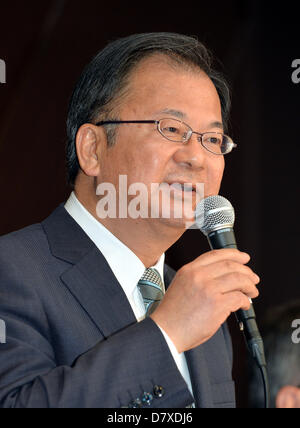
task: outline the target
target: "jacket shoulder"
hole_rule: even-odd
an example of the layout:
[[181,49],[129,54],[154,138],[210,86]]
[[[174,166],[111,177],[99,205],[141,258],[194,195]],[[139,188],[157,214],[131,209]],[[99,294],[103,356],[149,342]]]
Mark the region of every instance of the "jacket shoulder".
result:
[[4,255],[6,251],[15,250],[28,247],[33,244],[41,241],[45,238],[45,234],[41,224],[37,223],[32,225],[31,225],[19,230],[10,233],[5,235],[0,236],[0,253]]

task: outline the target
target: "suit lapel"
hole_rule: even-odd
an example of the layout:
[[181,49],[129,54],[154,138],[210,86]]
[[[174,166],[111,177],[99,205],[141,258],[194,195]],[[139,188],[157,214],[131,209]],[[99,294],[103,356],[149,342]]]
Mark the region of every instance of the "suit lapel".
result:
[[126,296],[122,288],[110,268],[106,260],[100,251],[85,233],[61,205],[45,220],[42,224],[47,235],[51,251],[54,256],[70,263],[70,267],[61,275],[61,279],[70,291],[97,326],[103,335],[107,337],[127,326],[137,321]]
[[107,337],[127,326],[137,321],[126,296],[123,290],[100,251],[95,248],[90,252],[79,262],[69,270],[62,274],[61,279],[81,305],[93,320],[105,337]]

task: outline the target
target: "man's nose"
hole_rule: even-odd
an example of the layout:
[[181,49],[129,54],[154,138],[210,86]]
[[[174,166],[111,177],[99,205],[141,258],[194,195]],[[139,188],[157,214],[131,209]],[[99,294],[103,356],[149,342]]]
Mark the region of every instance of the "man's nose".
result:
[[199,135],[193,134],[192,135],[188,142],[184,144],[174,153],[173,157],[175,162],[180,164],[186,167],[196,169],[203,168],[205,165],[207,155],[206,150],[202,145],[200,140],[201,138]]

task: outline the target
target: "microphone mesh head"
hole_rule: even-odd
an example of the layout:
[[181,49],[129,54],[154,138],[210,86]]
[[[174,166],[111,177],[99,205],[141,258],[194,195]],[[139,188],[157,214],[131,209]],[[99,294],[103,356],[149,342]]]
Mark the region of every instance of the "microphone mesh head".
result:
[[233,227],[235,219],[235,214],[234,209],[230,202],[225,198],[221,196],[218,195],[214,196],[210,196],[206,198],[201,200],[196,209],[196,223],[201,232],[207,235],[212,232],[216,230],[228,227]]

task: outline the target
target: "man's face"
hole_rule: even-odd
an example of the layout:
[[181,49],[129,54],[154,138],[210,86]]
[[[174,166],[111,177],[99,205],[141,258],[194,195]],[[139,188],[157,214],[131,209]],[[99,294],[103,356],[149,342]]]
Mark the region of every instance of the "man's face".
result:
[[[151,183],[188,183],[193,184],[204,183],[204,197],[218,194],[224,170],[224,157],[209,152],[198,142],[194,133],[187,144],[168,141],[157,130],[157,124],[123,124],[118,126],[115,146],[105,149],[101,157],[101,170],[98,179],[98,183],[113,183],[118,191],[119,175],[127,175],[128,186],[134,183],[145,183],[149,192],[149,203],[150,205]],[[181,119],[197,132],[223,132],[220,100],[214,85],[205,73],[172,66],[163,58],[156,56],[144,60],[133,73],[130,78],[129,90],[119,110],[119,120],[159,120],[163,118]],[[194,210],[196,206],[196,192],[177,190],[171,197],[171,218],[176,205],[182,203],[183,198],[190,199]],[[158,220],[176,227],[184,227],[186,219]]]

